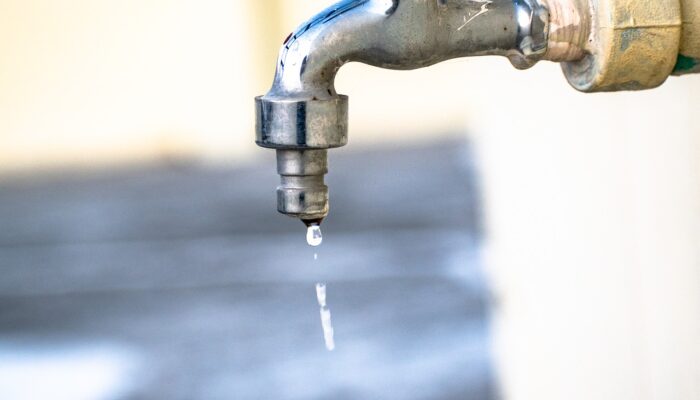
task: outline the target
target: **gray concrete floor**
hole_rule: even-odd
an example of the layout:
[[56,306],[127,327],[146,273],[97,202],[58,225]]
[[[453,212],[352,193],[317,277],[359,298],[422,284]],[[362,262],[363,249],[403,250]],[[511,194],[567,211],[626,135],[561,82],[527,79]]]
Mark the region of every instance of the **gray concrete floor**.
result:
[[[464,143],[450,142],[428,147],[331,152],[330,186],[333,212],[324,225],[324,243],[318,250],[318,262],[304,242],[304,225],[275,213],[274,189],[277,183],[272,152],[260,150],[260,164],[241,169],[211,168],[186,163],[95,173],[56,172],[48,176],[4,177],[0,185],[0,359],[4,351],[22,354],[97,346],[125,356],[128,372],[105,398],[208,399],[495,399],[488,349],[488,294],[476,254],[480,237],[478,193],[468,147]],[[316,281],[328,282],[328,301],[333,317],[337,350],[325,351],[314,289]]]

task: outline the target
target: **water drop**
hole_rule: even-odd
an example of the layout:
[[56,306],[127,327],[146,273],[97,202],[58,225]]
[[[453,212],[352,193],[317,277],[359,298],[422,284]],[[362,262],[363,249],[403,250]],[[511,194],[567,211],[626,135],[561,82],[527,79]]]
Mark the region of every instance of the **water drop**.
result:
[[322,283],[317,283],[316,286],[317,299],[318,299],[319,306],[323,307],[326,306],[326,284]]
[[306,239],[309,246],[315,247],[321,245],[323,239],[321,230],[320,226],[316,224],[313,224],[309,226],[308,225]]
[[320,315],[321,321],[325,344],[328,351],[332,351],[335,349],[334,332],[331,319],[331,313],[326,303],[326,283],[316,283],[316,290],[317,298],[320,308]]
[[327,306],[321,306],[320,313],[323,331],[325,344],[328,351],[333,351],[335,348],[334,334],[334,330],[332,326],[331,317],[331,313]]

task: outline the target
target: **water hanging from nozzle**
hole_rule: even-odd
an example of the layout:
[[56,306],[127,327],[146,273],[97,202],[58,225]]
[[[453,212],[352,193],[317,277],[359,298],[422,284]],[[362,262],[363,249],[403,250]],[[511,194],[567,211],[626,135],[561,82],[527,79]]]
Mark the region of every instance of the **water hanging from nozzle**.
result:
[[310,224],[307,229],[306,239],[309,246],[317,247],[322,244],[323,239],[321,230],[320,225],[316,224]]

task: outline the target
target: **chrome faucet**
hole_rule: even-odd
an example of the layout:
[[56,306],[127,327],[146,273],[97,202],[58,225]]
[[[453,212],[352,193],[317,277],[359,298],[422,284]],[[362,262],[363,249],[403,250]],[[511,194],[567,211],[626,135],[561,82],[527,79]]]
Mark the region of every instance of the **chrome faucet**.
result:
[[[356,61],[383,68],[405,70],[425,67],[450,59],[469,56],[500,55],[508,57],[514,66],[520,69],[529,68],[542,58],[557,61],[577,60],[583,57],[583,44],[589,36],[566,21],[571,20],[580,23],[586,19],[569,15],[576,10],[561,11],[558,3],[566,0],[548,0],[554,7],[537,0],[344,0],[330,7],[303,24],[285,40],[280,52],[274,84],[266,95],[256,98],[256,143],[263,147],[276,149],[278,174],[282,177],[277,192],[278,212],[299,218],[307,224],[319,223],[329,214],[328,189],[323,180],[327,171],[327,150],[345,145],[348,137],[348,97],[336,93],[334,79],[340,67],[349,62]],[[556,32],[550,30],[554,18],[566,20]]]

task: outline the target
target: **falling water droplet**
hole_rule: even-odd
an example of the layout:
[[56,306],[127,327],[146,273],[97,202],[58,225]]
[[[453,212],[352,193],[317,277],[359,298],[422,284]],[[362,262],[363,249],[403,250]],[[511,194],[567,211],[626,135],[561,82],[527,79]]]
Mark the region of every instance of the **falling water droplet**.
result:
[[335,349],[334,334],[334,330],[332,326],[331,313],[326,303],[326,283],[316,283],[316,290],[317,298],[320,308],[320,314],[324,338],[325,344],[328,351],[332,351]]
[[320,307],[326,306],[326,284],[324,283],[317,283],[316,286],[316,290],[318,302]]
[[[328,307],[326,301],[326,283],[316,283],[316,292],[318,303],[320,307],[320,314],[325,344],[328,351],[332,351],[335,349],[334,330],[332,326],[330,309]],[[321,245],[322,241],[322,233],[319,224],[312,224],[308,226],[306,238],[308,245],[315,247]],[[314,253],[314,260],[318,260],[318,253]]]
[[313,224],[309,226],[308,225],[306,239],[309,246],[315,247],[321,245],[323,239],[321,230],[320,226],[316,224]]
[[334,334],[334,330],[332,326],[331,317],[331,313],[328,307],[324,306],[320,310],[321,319],[322,323],[325,344],[328,351],[332,351],[335,349]]

